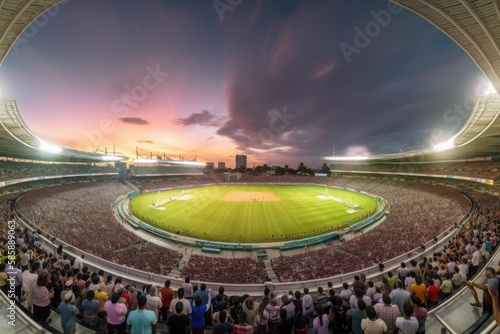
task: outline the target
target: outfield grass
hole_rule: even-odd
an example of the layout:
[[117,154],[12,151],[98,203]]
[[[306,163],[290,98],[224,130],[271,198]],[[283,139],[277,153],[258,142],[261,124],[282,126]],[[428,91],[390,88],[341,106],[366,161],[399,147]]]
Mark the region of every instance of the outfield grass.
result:
[[[216,185],[164,191],[141,194],[133,198],[130,203],[130,211],[140,219],[156,227],[175,233],[208,240],[242,243],[283,241],[310,237],[338,230],[339,226],[356,223],[377,209],[377,201],[368,196],[344,190],[329,188],[327,195],[361,206],[355,213],[347,213],[353,208],[333,200],[321,200],[317,196],[325,195],[325,187],[314,186],[270,185]],[[150,207],[154,202],[170,200],[161,206],[165,210],[160,210]],[[192,197],[186,200],[179,200],[177,196]],[[228,201],[228,197],[236,200]]]

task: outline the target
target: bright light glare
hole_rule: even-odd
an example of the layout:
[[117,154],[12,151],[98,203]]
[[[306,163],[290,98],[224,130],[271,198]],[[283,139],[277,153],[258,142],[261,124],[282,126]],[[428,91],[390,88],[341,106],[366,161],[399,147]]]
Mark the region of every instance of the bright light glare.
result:
[[57,154],[61,153],[62,149],[62,148],[52,144],[50,144],[42,140],[39,140],[39,149],[44,151]]
[[325,160],[338,161],[353,161],[366,160],[369,158],[366,156],[334,156],[330,157],[324,157]]
[[107,155],[106,155],[102,157],[102,160],[105,161],[119,161],[123,159],[122,157],[113,156]]
[[494,87],[491,83],[491,81],[486,88],[484,92],[484,95],[490,95],[497,94],[497,93]]
[[442,151],[453,148],[455,146],[454,143],[454,138],[452,138],[447,141],[436,145],[433,147],[435,151],[439,152]]
[[157,163],[166,164],[175,164],[184,165],[201,166],[205,166],[205,163],[201,162],[189,161],[166,160],[148,159],[133,159],[134,163],[140,163],[153,164]]

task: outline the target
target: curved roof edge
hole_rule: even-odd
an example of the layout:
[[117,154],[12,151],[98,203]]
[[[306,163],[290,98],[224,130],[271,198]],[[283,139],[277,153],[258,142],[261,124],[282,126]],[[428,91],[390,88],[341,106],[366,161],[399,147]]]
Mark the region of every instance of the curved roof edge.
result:
[[63,148],[48,143],[34,134],[27,126],[22,119],[17,107],[16,101],[9,99],[0,99],[0,151],[3,156],[22,159],[48,161],[73,162],[115,162],[129,159],[125,157],[103,154],[86,152]]

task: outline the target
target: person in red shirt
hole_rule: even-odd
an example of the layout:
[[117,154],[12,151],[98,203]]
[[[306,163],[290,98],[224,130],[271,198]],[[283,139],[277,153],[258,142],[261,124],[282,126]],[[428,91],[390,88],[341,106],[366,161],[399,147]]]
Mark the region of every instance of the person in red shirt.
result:
[[174,297],[174,292],[172,288],[170,288],[171,282],[171,281],[167,279],[164,284],[164,287],[160,289],[161,299],[162,303],[161,312],[161,316],[162,320],[167,321],[168,317],[169,310],[172,300]]
[[438,304],[439,288],[438,286],[434,284],[434,280],[430,277],[427,281],[428,285],[427,292],[427,299],[428,305],[427,309],[431,309],[433,307]]

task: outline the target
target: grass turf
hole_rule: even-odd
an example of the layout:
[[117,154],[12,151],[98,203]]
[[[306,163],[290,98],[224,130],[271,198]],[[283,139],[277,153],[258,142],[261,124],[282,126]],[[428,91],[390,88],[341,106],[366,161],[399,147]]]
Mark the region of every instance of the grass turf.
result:
[[[333,200],[321,200],[317,196],[325,195],[325,187],[319,186],[284,185],[216,185],[163,191],[146,193],[134,197],[130,203],[130,210],[135,216],[151,225],[168,231],[201,239],[237,243],[269,242],[291,240],[314,236],[337,230],[339,226],[354,224],[377,210],[377,202],[369,196],[340,189],[328,188],[328,195],[361,206],[355,213],[348,213],[351,207]],[[240,200],[232,201],[224,200],[236,192],[240,199],[244,193],[248,193],[249,200]],[[165,209],[161,210],[150,207],[154,203],[167,200],[173,198],[168,202],[159,206]],[[263,197],[276,196],[277,200],[264,201],[258,196],[260,192]],[[175,197],[183,195],[192,198],[183,201]]]

